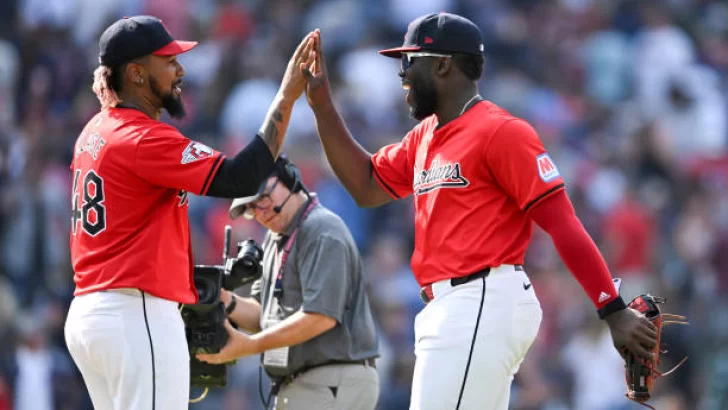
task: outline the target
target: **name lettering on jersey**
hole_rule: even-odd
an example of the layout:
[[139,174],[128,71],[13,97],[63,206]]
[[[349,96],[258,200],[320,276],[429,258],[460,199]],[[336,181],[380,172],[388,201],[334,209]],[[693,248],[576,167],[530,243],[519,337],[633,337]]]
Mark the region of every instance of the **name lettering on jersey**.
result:
[[178,207],[181,207],[187,204],[188,202],[188,192],[184,190],[180,190],[177,195],[177,196],[179,199]]
[[75,155],[77,156],[84,152],[88,152],[95,159],[97,159],[99,151],[101,150],[106,143],[104,139],[103,140],[97,132],[93,131],[81,138],[76,147]]
[[186,164],[202,159],[207,158],[212,156],[214,151],[209,147],[203,144],[198,142],[192,141],[188,145],[184,150],[182,154],[182,159],[181,163]]
[[541,179],[545,182],[549,182],[559,177],[560,173],[558,169],[548,154],[547,152],[536,157],[537,166],[539,175]]
[[430,192],[437,189],[444,188],[463,188],[469,186],[469,181],[462,175],[460,162],[439,164],[439,161],[436,159],[431,162],[430,169],[418,171],[415,167],[413,187],[414,194],[418,195]]

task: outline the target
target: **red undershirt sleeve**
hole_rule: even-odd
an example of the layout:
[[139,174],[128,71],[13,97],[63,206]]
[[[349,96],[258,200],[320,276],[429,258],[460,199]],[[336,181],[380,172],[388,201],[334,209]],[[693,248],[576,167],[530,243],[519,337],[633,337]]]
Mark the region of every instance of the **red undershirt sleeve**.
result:
[[530,210],[531,219],[539,226],[550,235],[558,253],[566,266],[580,284],[599,311],[599,316],[603,318],[614,311],[621,310],[625,306],[613,282],[606,263],[596,245],[579,220],[565,191],[562,190],[544,199],[533,206]]

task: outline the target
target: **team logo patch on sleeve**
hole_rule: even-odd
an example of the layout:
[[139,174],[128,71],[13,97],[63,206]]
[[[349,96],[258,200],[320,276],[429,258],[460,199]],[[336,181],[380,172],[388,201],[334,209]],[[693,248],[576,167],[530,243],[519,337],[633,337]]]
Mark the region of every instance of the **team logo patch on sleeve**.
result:
[[188,145],[184,150],[182,154],[182,158],[181,163],[186,164],[202,159],[207,158],[212,156],[214,151],[209,147],[203,144],[198,142],[192,141]]
[[560,173],[558,169],[548,154],[547,152],[536,157],[537,166],[540,178],[545,182],[549,182],[559,177]]

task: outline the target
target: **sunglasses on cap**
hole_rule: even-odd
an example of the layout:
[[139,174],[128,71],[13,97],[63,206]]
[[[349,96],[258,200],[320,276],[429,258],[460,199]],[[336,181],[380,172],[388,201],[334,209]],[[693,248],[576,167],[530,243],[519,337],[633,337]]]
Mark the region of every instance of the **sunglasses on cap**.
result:
[[436,53],[428,52],[401,52],[401,71],[404,72],[408,70],[414,63],[414,59],[420,57],[445,57],[450,58],[453,56],[449,54]]

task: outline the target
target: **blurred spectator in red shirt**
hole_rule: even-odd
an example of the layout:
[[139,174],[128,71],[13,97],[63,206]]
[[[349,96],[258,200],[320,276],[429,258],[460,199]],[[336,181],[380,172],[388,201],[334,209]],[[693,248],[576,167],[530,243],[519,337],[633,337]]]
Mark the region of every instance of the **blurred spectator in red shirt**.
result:
[[[653,267],[654,245],[656,227],[655,218],[650,209],[636,199],[633,191],[627,190],[624,197],[605,215],[603,223],[603,236],[602,249],[613,276],[622,278],[624,281],[622,293],[628,297],[633,297],[642,290],[655,288],[651,283],[654,278]],[[634,295],[630,289],[634,289]]]

